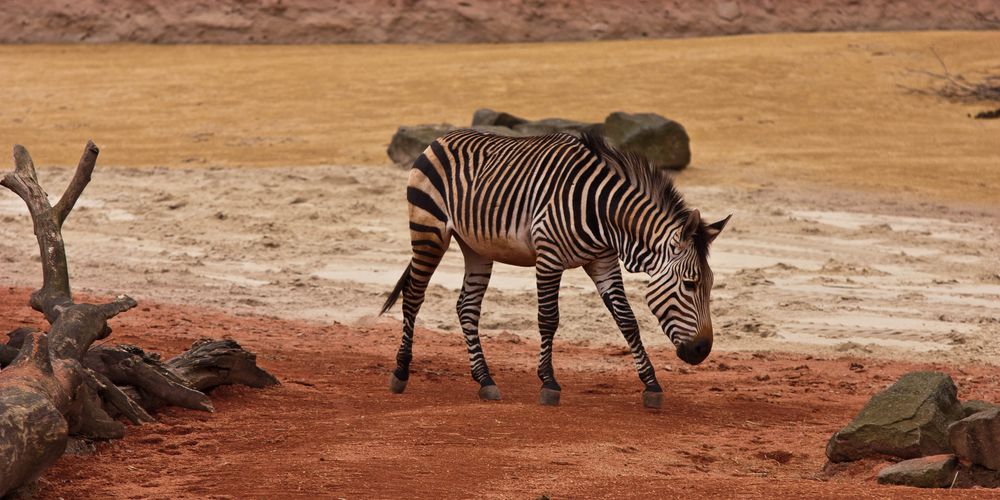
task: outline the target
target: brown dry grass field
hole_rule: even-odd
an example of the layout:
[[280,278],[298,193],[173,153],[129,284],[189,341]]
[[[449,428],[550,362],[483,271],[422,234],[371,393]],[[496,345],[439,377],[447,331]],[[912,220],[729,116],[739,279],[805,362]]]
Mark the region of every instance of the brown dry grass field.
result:
[[[91,456],[65,456],[39,480],[39,498],[443,498],[718,497],[887,498],[990,497],[991,490],[919,491],[876,485],[874,474],[889,461],[875,458],[832,470],[825,466],[824,443],[875,393],[911,369],[944,370],[956,380],[960,398],[1000,401],[1000,264],[1000,120],[975,120],[966,116],[998,104],[954,102],[911,91],[939,84],[921,71],[942,71],[935,51],[953,72],[974,80],[1000,72],[1000,32],[790,34],[651,41],[487,45],[183,46],[107,45],[0,46],[0,148],[19,142],[31,149],[44,187],[59,193],[88,137],[102,147],[97,170],[64,232],[75,291],[91,298],[127,291],[141,306],[114,320],[110,343],[130,343],[172,356],[203,336],[236,338],[283,382],[270,389],[224,388],[213,393],[216,414],[165,408],[156,424],[128,428],[126,439],[100,444]],[[627,275],[625,283],[668,397],[662,411],[640,409],[638,381],[620,335],[583,272],[566,273],[555,362],[566,391],[560,408],[537,406],[535,295],[533,270],[499,265],[484,307],[484,343],[505,399],[495,405],[477,400],[454,307],[463,270],[455,244],[432,282],[419,322],[412,384],[403,395],[390,394],[385,384],[400,335],[399,309],[376,318],[378,308],[409,258],[403,170],[389,165],[384,150],[397,125],[433,122],[466,124],[479,106],[533,118],[558,117],[597,121],[613,110],[657,112],[683,123],[691,135],[694,162],[678,179],[687,200],[713,218],[737,214],[713,249],[715,351],[700,367],[681,366],[639,294],[645,276]],[[0,203],[0,332],[44,321],[26,306],[28,292],[40,282],[36,244],[23,203],[2,191]]]
[[949,201],[978,203],[994,201],[1000,181],[998,123],[967,119],[966,114],[984,109],[976,104],[958,104],[906,92],[902,87],[927,88],[931,80],[911,70],[941,71],[933,47],[953,72],[972,77],[1000,68],[1000,33],[991,32],[793,34],[650,41],[494,45],[314,46],[0,46],[0,63],[5,103],[0,109],[0,139],[45,147],[42,162],[75,157],[82,141],[91,136],[103,147],[102,165],[201,165],[257,166],[386,163],[385,146],[397,125],[440,121],[466,125],[474,109],[485,106],[535,118],[553,116],[600,121],[610,110],[655,111],[686,124],[694,145],[694,166],[683,182],[755,185],[779,179],[903,193]]

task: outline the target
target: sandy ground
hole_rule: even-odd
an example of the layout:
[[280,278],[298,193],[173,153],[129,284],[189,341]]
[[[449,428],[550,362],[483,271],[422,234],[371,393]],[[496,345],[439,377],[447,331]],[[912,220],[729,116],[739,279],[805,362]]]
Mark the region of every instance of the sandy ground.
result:
[[[99,458],[67,458],[43,480],[47,497],[267,496],[301,487],[302,496],[341,492],[350,497],[387,496],[421,487],[431,497],[467,484],[469,496],[582,495],[597,490],[622,496],[687,491],[709,496],[747,490],[751,494],[889,495],[898,490],[871,490],[875,463],[862,464],[827,482],[820,482],[824,441],[874,393],[905,371],[931,362],[955,375],[965,396],[999,401],[995,367],[1000,357],[1000,206],[995,195],[1000,184],[1000,122],[966,118],[986,104],[956,104],[906,92],[898,86],[928,84],[906,68],[936,69],[928,47],[934,46],[954,69],[972,76],[1000,68],[997,33],[760,36],[661,42],[429,47],[0,47],[6,100],[0,111],[0,143],[28,145],[50,194],[62,191],[73,164],[88,137],[102,146],[98,171],[64,229],[75,291],[100,295],[127,291],[144,305],[121,319],[111,340],[177,353],[198,336],[233,336],[257,352],[285,385],[270,391],[223,390],[214,416],[168,409],[161,424],[134,429],[125,441],[100,447]],[[638,383],[618,332],[582,271],[567,273],[555,364],[567,389],[564,407],[550,412],[535,406],[535,302],[531,270],[498,265],[483,311],[484,346],[507,400],[496,406],[476,402],[454,310],[462,263],[457,247],[436,275],[418,324],[416,381],[406,397],[391,399],[383,386],[399,336],[399,310],[378,319],[375,312],[408,260],[403,171],[385,165],[384,146],[397,123],[464,121],[481,105],[526,115],[597,119],[615,109],[658,111],[684,122],[692,136],[696,162],[677,179],[689,201],[711,219],[736,214],[713,250],[716,351],[705,366],[683,372],[641,299],[643,276],[628,276],[626,285],[672,405],[656,414],[638,408]],[[8,287],[0,329],[38,323],[23,297],[41,280],[31,224],[20,199],[0,193],[0,282]],[[634,433],[606,424],[629,421]],[[400,434],[413,421],[418,437]]]
[[[861,407],[868,397],[910,369],[944,369],[956,379],[962,399],[1000,400],[1000,383],[994,366],[872,361],[848,356],[822,357],[760,353],[717,354],[702,366],[682,370],[677,362],[660,376],[668,395],[663,411],[643,410],[640,401],[641,388],[625,352],[572,342],[558,344],[556,362],[564,392],[561,407],[538,407],[533,343],[504,341],[488,343],[494,373],[506,399],[497,403],[480,403],[464,357],[464,342],[458,335],[418,329],[419,353],[406,395],[392,395],[385,388],[395,344],[395,328],[353,328],[259,317],[234,317],[209,309],[146,303],[113,321],[114,341],[132,343],[169,354],[179,353],[198,337],[226,335],[259,353],[259,363],[279,376],[282,386],[261,390],[223,387],[212,394],[217,413],[210,414],[172,408],[158,413],[159,423],[130,428],[125,440],[99,445],[95,455],[64,457],[41,479],[38,498],[535,498],[543,494],[553,498],[717,498],[721,497],[898,498],[902,491],[911,498],[996,498],[991,490],[924,491],[875,485],[874,474],[888,462],[874,459],[826,470],[823,449],[828,438]],[[40,321],[25,305],[28,290],[0,288],[0,329]],[[654,347],[653,357],[667,359],[671,353]]]
[[[331,323],[378,325],[398,324],[399,309],[381,319],[373,316],[410,258],[404,192],[407,172],[391,167],[302,167],[247,169],[154,169],[108,168],[100,170],[64,230],[76,289],[98,293],[127,292],[141,299],[207,305],[228,310]],[[735,213],[731,226],[717,241],[710,260],[717,277],[712,306],[718,349],[869,353],[895,357],[928,356],[942,360],[1000,361],[1000,348],[994,340],[1000,332],[1000,231],[994,211],[951,208],[933,203],[909,204],[888,197],[842,191],[813,191],[777,184],[753,190],[699,186],[684,187],[690,203],[712,219]],[[482,328],[490,334],[511,333],[536,341],[534,270],[498,265],[485,302]],[[559,339],[618,345],[624,343],[584,272],[573,269],[564,278]],[[10,196],[0,199],[1,282],[32,287],[40,278],[30,221],[19,199]],[[435,276],[419,320],[423,325],[461,335],[454,310],[464,268],[459,248],[454,246]],[[643,300],[645,275],[628,276],[627,287],[649,345],[667,343]],[[47,169],[42,182],[54,192],[68,181],[70,169]]]

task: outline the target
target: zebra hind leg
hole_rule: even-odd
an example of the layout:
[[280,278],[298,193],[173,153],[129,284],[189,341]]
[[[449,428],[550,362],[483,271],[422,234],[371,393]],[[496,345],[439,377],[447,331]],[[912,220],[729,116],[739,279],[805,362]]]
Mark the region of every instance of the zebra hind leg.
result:
[[[413,254],[411,262],[396,288],[401,290],[403,301],[403,333],[396,357],[397,365],[390,377],[389,386],[391,392],[399,394],[404,391],[408,382],[410,365],[412,357],[413,334],[416,317],[423,302],[429,281],[448,248],[450,241],[450,234],[436,228],[411,223],[411,233],[415,236],[412,242]],[[432,233],[435,237],[425,237],[422,233]]]
[[468,350],[472,378],[480,384],[479,397],[483,400],[500,400],[501,396],[498,388],[491,376],[482,346],[479,333],[479,325],[482,301],[489,284],[492,271],[492,261],[484,259],[463,246],[466,268],[461,293],[456,306],[457,312]]

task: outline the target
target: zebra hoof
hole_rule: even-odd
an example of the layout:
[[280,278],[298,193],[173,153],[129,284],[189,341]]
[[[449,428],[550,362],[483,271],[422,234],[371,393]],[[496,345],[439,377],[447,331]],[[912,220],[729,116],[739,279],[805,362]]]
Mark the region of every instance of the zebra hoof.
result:
[[391,373],[389,381],[389,388],[391,392],[395,394],[399,394],[403,393],[405,389],[407,384],[407,380],[402,380],[398,379],[394,373]]
[[501,400],[501,395],[497,385],[487,385],[481,387],[478,394],[480,399],[486,401],[497,401]]
[[558,406],[560,402],[561,391],[546,388],[542,388],[540,393],[540,397],[539,404],[545,406]]
[[662,407],[663,397],[663,392],[657,392],[643,391],[643,404],[645,408],[659,409]]

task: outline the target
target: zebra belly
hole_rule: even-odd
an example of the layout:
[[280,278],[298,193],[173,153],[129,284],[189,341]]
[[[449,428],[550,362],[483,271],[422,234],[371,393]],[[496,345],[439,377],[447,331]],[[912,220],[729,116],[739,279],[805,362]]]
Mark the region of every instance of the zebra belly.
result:
[[461,233],[456,230],[456,234],[468,248],[474,251],[479,255],[490,260],[516,266],[529,267],[534,266],[536,262],[536,252],[528,237],[522,237],[516,234],[504,234],[487,238],[479,238],[474,235]]

